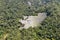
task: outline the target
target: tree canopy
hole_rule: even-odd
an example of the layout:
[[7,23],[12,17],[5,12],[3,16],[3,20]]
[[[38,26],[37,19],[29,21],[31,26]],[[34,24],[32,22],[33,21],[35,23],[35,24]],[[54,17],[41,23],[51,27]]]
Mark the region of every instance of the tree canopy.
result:
[[[60,40],[60,0],[0,0],[0,40]],[[19,19],[21,19],[23,15],[28,15],[26,16],[31,15],[37,15],[37,13],[43,13],[43,12],[47,13],[47,17],[40,25],[35,28],[31,28],[27,29],[19,30],[19,27],[22,25],[19,23]],[[27,2],[30,1],[32,5],[30,7]]]

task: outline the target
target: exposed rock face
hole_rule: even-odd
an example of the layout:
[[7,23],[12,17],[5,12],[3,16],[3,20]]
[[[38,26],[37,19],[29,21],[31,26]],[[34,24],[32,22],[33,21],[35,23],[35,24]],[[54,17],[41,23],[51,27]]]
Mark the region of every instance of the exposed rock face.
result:
[[24,16],[24,20],[23,21],[22,19],[18,21],[22,23],[22,24],[26,24],[22,27],[20,27],[20,29],[24,29],[22,28],[27,29],[30,27],[35,27],[39,25],[47,16],[46,17],[46,13],[38,13],[38,16]]
[[31,2],[28,1],[28,5],[31,6]]

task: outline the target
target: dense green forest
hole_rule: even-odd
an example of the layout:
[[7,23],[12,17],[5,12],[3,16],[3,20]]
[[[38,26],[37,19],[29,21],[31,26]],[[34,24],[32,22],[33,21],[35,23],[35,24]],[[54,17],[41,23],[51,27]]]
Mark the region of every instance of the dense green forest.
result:
[[[60,0],[0,0],[0,40],[60,40]],[[37,13],[43,13],[43,12],[47,13],[47,17],[38,27],[32,28],[31,27],[28,29],[19,30],[19,27],[22,25],[19,23],[19,19],[21,19],[23,15],[28,15],[26,16],[31,15],[37,15]],[[31,2],[31,6],[29,6],[27,2],[30,1]]]

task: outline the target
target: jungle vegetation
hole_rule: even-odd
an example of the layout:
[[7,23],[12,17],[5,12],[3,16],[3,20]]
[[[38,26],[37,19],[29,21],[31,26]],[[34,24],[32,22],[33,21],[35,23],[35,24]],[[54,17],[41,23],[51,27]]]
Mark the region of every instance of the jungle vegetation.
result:
[[[60,0],[0,0],[0,40],[60,40]],[[47,17],[39,26],[35,28],[31,28],[27,29],[19,30],[19,27],[22,25],[19,23],[19,19],[21,19],[23,15],[28,15],[26,16],[31,15],[37,15],[37,13],[43,13],[43,12],[47,13]],[[32,5],[30,7],[27,2],[30,1]]]

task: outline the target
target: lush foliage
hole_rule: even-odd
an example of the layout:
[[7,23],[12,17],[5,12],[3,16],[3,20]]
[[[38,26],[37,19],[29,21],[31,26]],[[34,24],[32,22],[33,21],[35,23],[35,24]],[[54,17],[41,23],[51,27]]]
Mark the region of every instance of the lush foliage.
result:
[[[0,40],[60,40],[60,2],[59,4],[60,0],[0,0]],[[27,29],[19,30],[19,27],[22,25],[19,23],[19,19],[21,19],[23,15],[38,15],[36,14],[42,12],[40,13],[45,12],[47,13],[47,17],[39,26],[35,28],[31,28]],[[27,2],[29,1],[33,3],[32,4],[30,7]],[[40,3],[39,4],[39,2],[40,2]],[[6,35],[7,35],[7,36],[6,37]]]

